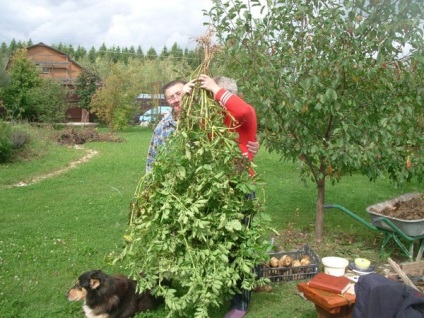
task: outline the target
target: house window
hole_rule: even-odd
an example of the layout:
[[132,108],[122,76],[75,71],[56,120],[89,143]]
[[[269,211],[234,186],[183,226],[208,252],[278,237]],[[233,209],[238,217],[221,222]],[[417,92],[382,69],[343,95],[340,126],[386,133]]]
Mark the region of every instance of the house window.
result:
[[43,67],[42,69],[42,73],[50,73],[50,68],[48,67]]

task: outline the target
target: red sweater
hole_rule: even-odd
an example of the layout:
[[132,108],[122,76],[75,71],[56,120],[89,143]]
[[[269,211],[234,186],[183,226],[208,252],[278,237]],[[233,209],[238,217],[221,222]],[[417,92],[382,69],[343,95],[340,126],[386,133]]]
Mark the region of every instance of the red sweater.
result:
[[237,140],[239,143],[239,147],[242,153],[246,155],[253,162],[253,155],[248,151],[247,146],[248,141],[256,141],[257,125],[256,113],[253,107],[247,103],[240,97],[222,88],[218,92],[215,96],[215,99],[220,102],[228,111],[234,119],[234,120],[227,114],[224,120],[225,125],[238,133],[239,136]]

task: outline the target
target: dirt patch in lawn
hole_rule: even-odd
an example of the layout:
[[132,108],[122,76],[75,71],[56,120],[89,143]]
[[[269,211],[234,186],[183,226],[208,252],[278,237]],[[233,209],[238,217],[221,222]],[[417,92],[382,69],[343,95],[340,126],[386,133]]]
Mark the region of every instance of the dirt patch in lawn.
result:
[[[79,149],[83,149],[80,145],[90,142],[121,142],[125,140],[112,133],[100,133],[95,127],[71,127],[62,130],[52,136],[53,140],[61,144]],[[11,186],[12,187],[20,187],[34,184],[48,178],[54,177],[66,172],[82,163],[89,161],[94,156],[98,153],[96,150],[88,149],[83,157],[70,163],[66,166],[57,170],[33,178],[29,180],[21,181]]]
[[73,161],[68,165],[65,167],[46,174],[41,175],[33,178],[30,180],[26,181],[22,181],[15,184],[11,187],[21,187],[31,185],[39,182],[45,179],[59,175],[66,172],[80,164],[88,161],[89,160],[98,153],[96,150],[89,149],[83,157],[77,160]]
[[66,145],[78,145],[83,144],[87,142],[121,142],[124,140],[118,137],[112,133],[100,133],[97,129],[93,127],[89,127],[79,128],[72,127],[62,130],[56,134],[55,134],[54,138],[58,143]]
[[390,206],[386,207],[378,213],[386,216],[395,218],[403,220],[419,220],[424,219],[424,194],[418,197],[403,201],[401,200]]

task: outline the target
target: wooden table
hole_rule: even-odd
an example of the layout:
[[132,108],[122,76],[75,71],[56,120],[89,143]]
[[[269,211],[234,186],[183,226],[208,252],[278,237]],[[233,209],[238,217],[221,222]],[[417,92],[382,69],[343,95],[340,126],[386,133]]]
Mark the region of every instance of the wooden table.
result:
[[319,289],[311,288],[308,286],[307,282],[302,282],[297,285],[297,289],[304,294],[306,298],[315,304],[316,309],[318,318],[349,318],[352,316],[352,312],[356,297],[354,294],[346,293],[341,296],[337,294],[320,290]]

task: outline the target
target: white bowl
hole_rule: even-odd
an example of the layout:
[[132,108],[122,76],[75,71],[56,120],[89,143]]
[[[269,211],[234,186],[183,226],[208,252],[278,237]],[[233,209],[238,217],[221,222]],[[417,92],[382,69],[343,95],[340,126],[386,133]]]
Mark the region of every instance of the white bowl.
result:
[[343,276],[345,273],[346,267],[347,267],[349,263],[347,259],[341,258],[342,257],[328,256],[330,257],[326,257],[322,258],[322,263],[324,266],[324,272],[327,274],[334,276]]

